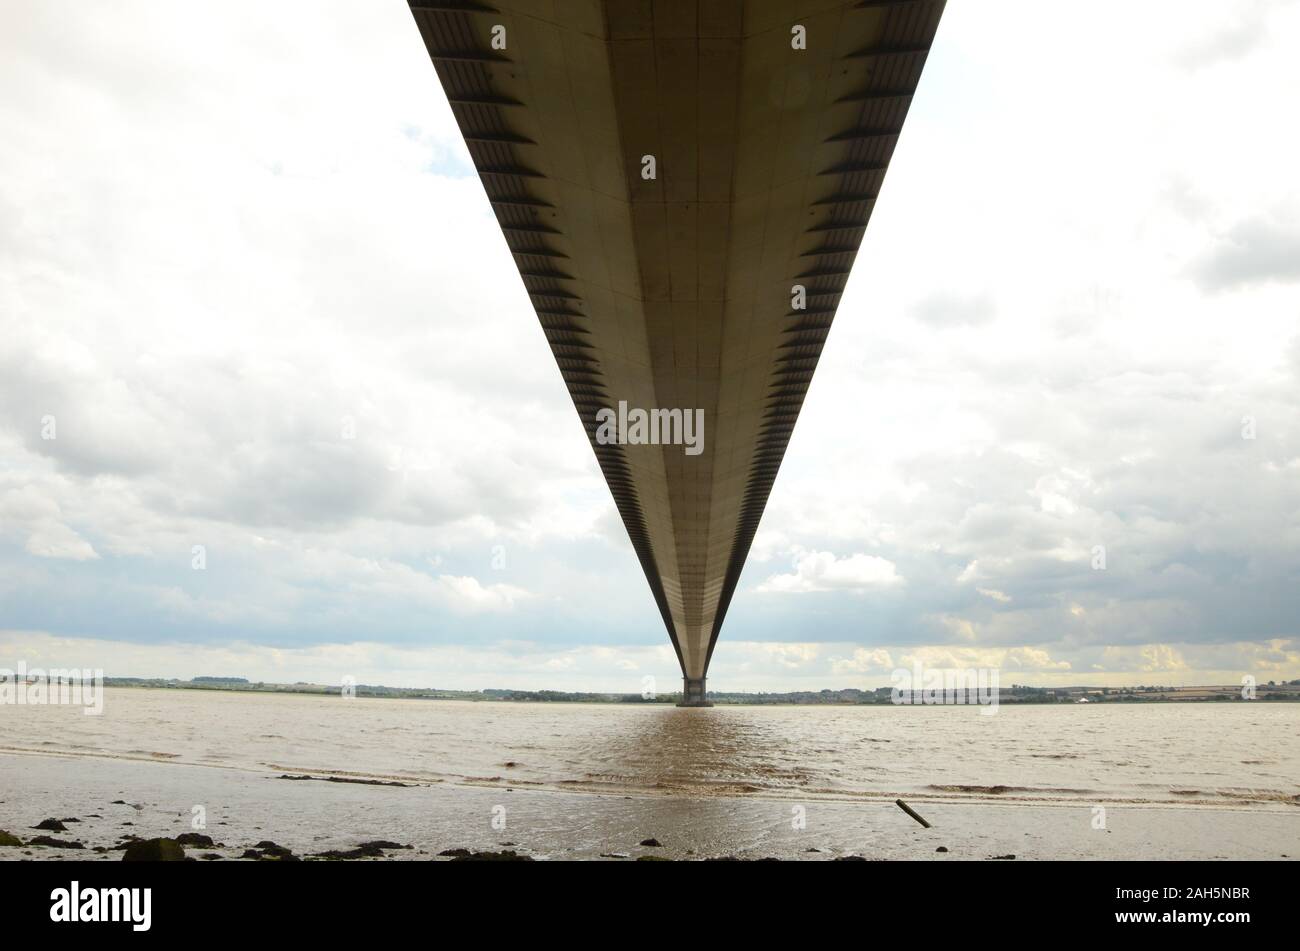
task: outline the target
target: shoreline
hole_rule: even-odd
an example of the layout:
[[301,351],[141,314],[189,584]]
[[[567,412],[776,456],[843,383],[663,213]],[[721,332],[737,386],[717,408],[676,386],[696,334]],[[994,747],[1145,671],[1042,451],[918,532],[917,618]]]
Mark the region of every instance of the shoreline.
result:
[[[1192,685],[1173,687],[1098,687],[1082,685],[1070,687],[1021,687],[1000,691],[995,706],[1090,706],[1100,704],[1300,703],[1300,681],[1258,686],[1259,696],[1249,701],[1241,697],[1241,685]],[[637,694],[610,692],[537,691],[501,689],[473,691],[356,685],[350,699],[450,701],[486,704],[671,707],[681,699],[681,692],[666,692],[649,699]],[[837,698],[825,698],[821,691],[777,692],[709,692],[710,701],[721,707],[887,707],[976,706],[976,702],[958,703],[892,702],[890,687],[864,689],[846,688],[830,691]],[[284,696],[339,697],[345,688],[331,685],[183,681],[154,678],[104,678],[104,689],[163,691],[193,691]]]
[[[1286,806],[1251,808],[1158,803],[1104,805],[1105,828],[1096,828],[1096,807],[1083,802],[908,799],[933,827],[922,828],[887,799],[852,800],[749,796],[640,795],[445,783],[398,788],[357,783],[283,781],[273,774],[191,764],[99,759],[89,771],[82,757],[0,753],[0,766],[11,779],[0,803],[0,828],[26,842],[42,834],[83,844],[80,849],[45,846],[0,847],[0,860],[120,860],[125,836],[174,838],[189,833],[206,835],[226,847],[188,850],[191,858],[214,853],[221,860],[282,860],[287,856],[325,860],[452,860],[451,850],[489,855],[506,851],[537,860],[740,859],[822,860],[849,859],[980,861],[1084,858],[1293,859],[1300,853],[1300,811]],[[32,828],[48,818],[68,819],[65,832],[39,832]],[[195,808],[204,810],[205,828],[192,829]]]
[[56,758],[71,761],[96,761],[228,771],[276,780],[394,788],[457,788],[555,793],[561,795],[605,797],[615,795],[645,799],[680,799],[697,800],[734,799],[780,802],[818,802],[852,804],[893,803],[896,799],[948,805],[1018,805],[1051,808],[1076,808],[1093,805],[1247,812],[1288,812],[1300,806],[1300,794],[1290,796],[1274,791],[1253,795],[1251,790],[1223,790],[1209,794],[1201,790],[1169,790],[1169,795],[1187,798],[1141,797],[1106,791],[1041,789],[1000,785],[939,785],[903,790],[853,790],[760,788],[743,783],[666,787],[567,780],[548,782],[502,777],[469,777],[451,774],[435,778],[386,773],[348,772],[303,767],[195,762],[158,754],[134,755],[110,752],[27,748],[0,746],[0,756]]

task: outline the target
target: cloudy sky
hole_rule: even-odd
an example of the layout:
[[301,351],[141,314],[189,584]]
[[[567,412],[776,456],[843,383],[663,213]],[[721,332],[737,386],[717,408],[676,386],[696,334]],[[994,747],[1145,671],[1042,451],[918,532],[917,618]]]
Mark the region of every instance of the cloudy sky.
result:
[[[111,675],[235,675],[274,680],[639,691],[646,675],[673,689],[680,677],[669,641],[404,2],[234,2],[203,10],[155,1],[7,0],[0,17],[0,664],[101,666]],[[720,690],[883,686],[896,665],[1001,666],[1004,683],[1193,683],[1300,677],[1300,130],[1291,117],[1300,89],[1300,3],[1287,0],[1107,0],[1082,6],[1026,0],[952,0],[851,282],[715,655],[709,683]]]

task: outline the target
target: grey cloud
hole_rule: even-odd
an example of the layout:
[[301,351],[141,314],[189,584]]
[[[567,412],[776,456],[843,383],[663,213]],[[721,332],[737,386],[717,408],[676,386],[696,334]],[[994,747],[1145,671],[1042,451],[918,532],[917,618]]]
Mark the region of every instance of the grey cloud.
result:
[[1202,287],[1211,290],[1229,290],[1266,282],[1291,283],[1300,281],[1300,230],[1294,226],[1282,226],[1266,218],[1254,218],[1240,223],[1218,240],[1214,248],[1193,266],[1193,276]]
[[137,476],[163,466],[167,451],[151,424],[147,394],[143,395],[123,380],[92,376],[83,370],[57,367],[16,346],[0,362],[0,427],[16,433],[29,451],[50,459],[67,471],[89,478],[101,474]]
[[[1293,378],[1250,380],[1227,386],[1211,354],[1178,366],[1141,353],[1126,356],[1098,341],[1081,356],[1068,347],[1041,354],[1045,368],[1074,367],[1070,373],[1021,373],[964,359],[944,378],[965,394],[962,408],[995,437],[978,450],[934,450],[902,458],[895,469],[905,484],[926,487],[915,498],[884,492],[870,497],[870,519],[854,516],[851,495],[817,502],[840,522],[871,522],[897,526],[890,543],[870,551],[895,562],[909,581],[904,607],[875,603],[869,610],[884,621],[881,643],[962,643],[962,628],[954,620],[974,625],[980,644],[1133,644],[1295,636],[1300,615],[1300,524],[1278,513],[1300,511],[1300,482],[1291,463],[1300,456],[1300,433],[1292,425],[1296,392]],[[1260,439],[1242,440],[1239,419],[1248,410],[1261,420]],[[798,504],[777,499],[787,525],[798,525]],[[826,546],[826,540],[787,529],[793,544]],[[1090,560],[1097,544],[1106,549],[1107,569],[1095,571]],[[979,587],[1005,592],[1011,599],[1002,603],[980,594]],[[942,374],[919,353],[916,358],[927,374]]]

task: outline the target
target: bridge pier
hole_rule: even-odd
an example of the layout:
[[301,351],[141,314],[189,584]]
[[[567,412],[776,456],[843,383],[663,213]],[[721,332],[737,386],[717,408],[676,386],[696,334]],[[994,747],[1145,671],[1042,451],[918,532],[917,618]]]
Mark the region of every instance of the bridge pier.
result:
[[711,707],[714,705],[706,699],[706,681],[705,677],[695,678],[684,677],[683,686],[683,700],[676,706],[683,707]]

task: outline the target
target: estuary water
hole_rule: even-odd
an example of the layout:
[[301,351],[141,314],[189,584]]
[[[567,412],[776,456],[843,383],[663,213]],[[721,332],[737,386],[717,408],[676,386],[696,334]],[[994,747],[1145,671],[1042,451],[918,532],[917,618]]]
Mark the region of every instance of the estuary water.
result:
[[[1300,856],[1300,705],[1277,703],[1002,706],[991,716],[971,707],[722,707],[688,710],[656,705],[538,704],[370,699],[283,694],[109,688],[100,717],[70,706],[0,706],[0,828],[28,826],[47,816],[93,814],[83,831],[102,821],[120,835],[125,821],[109,807],[120,797],[167,826],[187,821],[195,804],[258,837],[270,829],[303,842],[343,842],[367,829],[391,838],[427,836],[429,847],[472,841],[492,845],[507,837],[486,818],[509,802],[548,851],[595,857],[651,832],[681,831],[683,852],[756,850],[794,855],[812,813],[824,818],[818,854],[848,851],[870,839],[887,856],[926,832],[893,807],[896,797],[951,820],[968,837],[992,836],[987,852],[1011,835],[1044,837],[1043,855],[1112,855],[1119,839],[1095,836],[1098,810],[1147,810],[1126,847],[1169,856]],[[1065,821],[1070,833],[1047,831]],[[1188,829],[1205,826],[1192,843]]]

